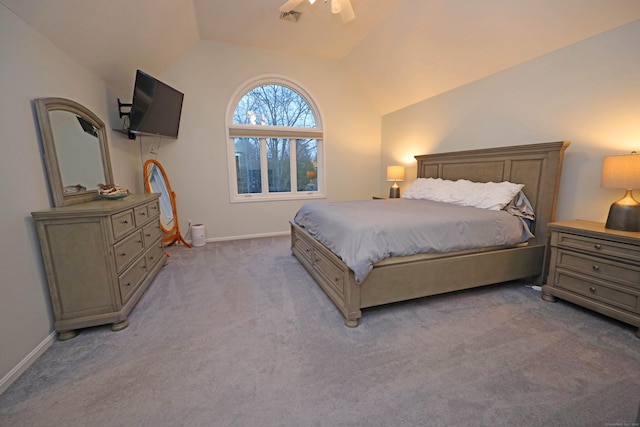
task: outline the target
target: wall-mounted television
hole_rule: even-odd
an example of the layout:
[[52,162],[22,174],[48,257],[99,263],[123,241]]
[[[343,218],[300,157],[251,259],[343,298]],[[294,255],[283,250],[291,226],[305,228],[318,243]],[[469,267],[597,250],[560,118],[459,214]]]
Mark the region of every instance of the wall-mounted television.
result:
[[129,130],[130,134],[154,135],[171,138],[177,138],[179,129],[184,94],[140,70],[137,70],[129,119]]

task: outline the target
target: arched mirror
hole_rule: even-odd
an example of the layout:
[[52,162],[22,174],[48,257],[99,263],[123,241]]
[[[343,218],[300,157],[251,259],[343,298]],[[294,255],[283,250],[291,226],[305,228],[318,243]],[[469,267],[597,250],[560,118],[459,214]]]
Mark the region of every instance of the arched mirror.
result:
[[161,193],[159,200],[160,208],[160,225],[163,232],[169,236],[163,238],[163,242],[171,245],[179,242],[190,248],[190,244],[184,240],[179,230],[179,225],[176,207],[175,194],[172,190],[164,169],[158,161],[151,159],[145,162],[143,167],[144,175],[145,189],[147,193]]
[[40,130],[48,179],[54,205],[58,207],[87,202],[98,198],[98,184],[113,184],[113,177],[107,143],[106,129],[104,123],[91,111],[74,101],[62,98],[39,98],[34,101]]

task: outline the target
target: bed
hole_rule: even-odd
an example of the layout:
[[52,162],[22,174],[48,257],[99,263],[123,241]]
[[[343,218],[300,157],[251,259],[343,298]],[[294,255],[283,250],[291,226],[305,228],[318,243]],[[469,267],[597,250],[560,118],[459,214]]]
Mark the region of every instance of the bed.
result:
[[354,273],[343,260],[294,221],[290,220],[292,253],[304,267],[344,316],[346,326],[357,327],[364,308],[376,306],[518,279],[528,279],[537,285],[542,285],[548,269],[548,223],[554,221],[564,152],[569,145],[566,141],[473,150],[417,156],[417,178],[439,178],[453,181],[463,179],[475,182],[508,182],[524,184],[523,191],[535,211],[535,221],[530,226],[535,237],[525,244],[495,249],[473,250],[391,257],[375,263],[364,279],[359,284]]

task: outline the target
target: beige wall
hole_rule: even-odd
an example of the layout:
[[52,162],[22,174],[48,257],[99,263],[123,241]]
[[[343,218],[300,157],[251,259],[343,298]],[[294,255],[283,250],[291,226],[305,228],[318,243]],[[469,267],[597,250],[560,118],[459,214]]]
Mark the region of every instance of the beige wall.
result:
[[[573,142],[566,152],[557,215],[558,220],[577,218],[604,221],[611,203],[623,196],[625,191],[599,188],[602,158],[608,155],[624,154],[640,149],[640,77],[640,21],[636,21],[475,82],[384,116],[382,122],[381,166],[401,162],[412,167],[406,173],[414,179],[416,172],[412,156],[425,153],[564,140]],[[386,187],[387,183],[381,180],[380,185]]]
[[[258,75],[269,74],[287,77],[300,85],[313,97],[320,110],[324,126],[326,163],[327,167],[326,191],[327,199],[334,200],[369,198],[377,191],[380,145],[380,116],[348,77],[343,67],[339,63],[264,50],[207,41],[201,41],[157,78],[185,93],[179,138],[175,140],[160,139],[160,149],[157,158],[163,165],[176,195],[181,229],[186,235],[188,220],[205,225],[207,238],[216,240],[244,236],[254,236],[288,232],[288,223],[303,201],[277,201],[246,203],[230,203],[226,142],[225,113],[230,99],[236,90],[248,80]],[[143,137],[142,144],[146,159],[152,137]]]
[[[73,99],[88,107],[106,121],[107,115],[107,88],[102,82],[56,48],[17,17],[4,6],[0,5],[0,90],[2,106],[0,114],[0,140],[3,150],[0,160],[0,219],[2,241],[0,260],[2,275],[0,282],[0,393],[17,374],[28,355],[40,346],[46,347],[52,328],[51,313],[38,243],[29,212],[50,207],[45,171],[41,157],[34,113],[31,102],[33,98],[54,96]],[[134,175],[128,172],[136,147],[110,144],[116,179],[132,183]]]

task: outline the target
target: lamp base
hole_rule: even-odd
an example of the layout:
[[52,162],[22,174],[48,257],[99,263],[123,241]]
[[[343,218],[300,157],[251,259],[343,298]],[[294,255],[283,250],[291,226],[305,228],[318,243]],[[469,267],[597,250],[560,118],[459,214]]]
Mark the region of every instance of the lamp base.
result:
[[399,198],[400,196],[400,188],[396,186],[397,187],[393,187],[393,185],[390,189],[389,198]]
[[608,216],[605,228],[622,231],[636,232],[640,231],[640,203],[635,200],[628,191],[624,198],[612,204]]

